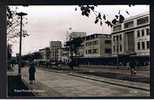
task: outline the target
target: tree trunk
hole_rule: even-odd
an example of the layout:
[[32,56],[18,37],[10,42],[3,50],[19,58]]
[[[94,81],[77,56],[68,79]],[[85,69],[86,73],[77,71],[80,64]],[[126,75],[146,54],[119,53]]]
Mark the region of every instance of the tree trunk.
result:
[[69,52],[71,53],[70,59],[71,59],[70,65],[69,65],[72,71],[74,69],[73,60],[73,51]]

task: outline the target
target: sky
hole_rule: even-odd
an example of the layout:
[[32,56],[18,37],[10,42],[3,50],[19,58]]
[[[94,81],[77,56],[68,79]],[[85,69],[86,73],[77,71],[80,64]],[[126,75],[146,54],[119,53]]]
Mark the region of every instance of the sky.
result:
[[[22,47],[22,53],[23,55],[37,51],[42,48],[49,47],[49,42],[52,41],[58,40],[63,42],[63,44],[66,40],[67,34],[73,32],[86,32],[87,34],[88,35],[94,33],[110,34],[112,29],[105,24],[102,26],[99,25],[94,23],[95,19],[95,15],[93,14],[88,18],[89,17],[82,16],[78,6],[77,5],[69,6],[61,6],[55,6],[51,5],[53,6],[33,6],[23,7],[19,6],[18,12],[25,12],[29,15],[26,16],[28,24],[27,24],[22,28],[25,29],[30,35],[30,36],[23,38]],[[96,11],[106,14],[107,18],[112,20],[119,11],[120,10],[121,12],[126,18],[132,16],[148,11],[149,11],[149,6],[147,5],[137,5],[129,7],[128,5],[101,5],[96,8]],[[13,55],[14,55],[19,52],[19,41],[15,41],[17,42],[13,44],[12,50],[13,48]],[[129,15],[125,13],[126,10],[131,14]],[[75,9],[77,6],[78,10],[76,12]],[[72,30],[68,30],[71,26]]]

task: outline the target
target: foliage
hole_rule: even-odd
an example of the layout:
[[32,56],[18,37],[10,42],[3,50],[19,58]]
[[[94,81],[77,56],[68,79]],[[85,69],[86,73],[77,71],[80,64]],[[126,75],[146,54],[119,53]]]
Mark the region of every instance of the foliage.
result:
[[73,52],[76,56],[77,54],[77,52],[79,48],[80,47],[82,42],[83,42],[83,39],[80,37],[76,38],[73,38],[68,41],[67,41],[65,46],[70,50],[71,56],[72,58],[73,56]]
[[[79,7],[81,11],[81,15],[84,16],[88,17],[93,13],[94,13],[96,17],[94,23],[96,24],[100,24],[102,27],[103,23],[104,23],[111,27],[116,24],[119,23],[123,23],[123,22],[125,19],[126,18],[122,15],[120,9],[118,13],[118,14],[115,15],[115,18],[111,19],[113,20],[110,20],[107,18],[105,13],[102,13],[95,10],[95,7],[96,9],[97,5],[79,5]],[[127,12],[125,13],[129,15],[129,12],[128,11],[124,11]],[[75,8],[75,11],[77,11],[77,8]],[[129,6],[131,6],[130,4]]]
[[[14,7],[16,8],[12,7],[12,8],[7,6],[6,12],[7,16],[7,40],[8,44],[11,44],[16,41],[16,40],[19,36],[20,28],[20,17],[16,15],[18,7]],[[22,30],[24,31],[21,33],[23,33],[23,37],[29,36],[29,35],[26,30]],[[28,19],[24,18],[23,21],[23,26],[28,23],[25,21]]]

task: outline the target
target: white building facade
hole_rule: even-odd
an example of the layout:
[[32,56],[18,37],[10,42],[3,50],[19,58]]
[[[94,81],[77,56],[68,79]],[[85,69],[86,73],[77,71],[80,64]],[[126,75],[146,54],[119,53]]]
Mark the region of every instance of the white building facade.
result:
[[111,34],[112,40],[112,54],[113,56],[122,55],[129,55],[134,54],[138,56],[149,56],[150,54],[150,19],[149,12],[145,12],[145,13],[140,14],[126,19],[122,24],[118,24],[113,26],[112,31],[112,36]]
[[42,59],[47,60],[51,59],[50,58],[50,48],[46,47],[47,48],[39,49],[39,53],[41,54]]
[[99,57],[107,57],[111,56],[112,52],[111,47],[111,35],[109,34],[91,34],[93,35],[89,35],[85,37],[84,46],[84,57],[92,58]]
[[60,61],[61,60],[62,50],[61,52],[62,45],[61,41],[50,41],[50,60],[55,61]]

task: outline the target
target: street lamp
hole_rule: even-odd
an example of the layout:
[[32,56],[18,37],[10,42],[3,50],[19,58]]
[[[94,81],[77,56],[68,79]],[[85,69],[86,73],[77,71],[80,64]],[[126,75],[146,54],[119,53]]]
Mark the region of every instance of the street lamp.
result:
[[18,67],[19,65],[18,70],[18,75],[21,76],[21,57],[22,43],[22,24],[23,16],[26,16],[27,14],[28,13],[20,12],[19,13],[15,13],[19,16],[20,16],[20,36],[19,49],[19,54]]

